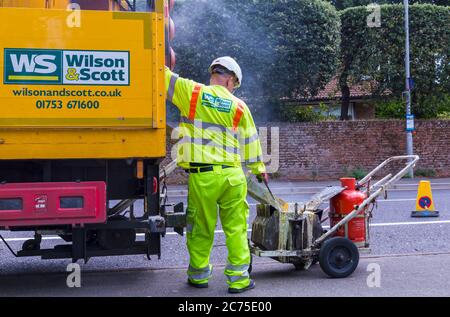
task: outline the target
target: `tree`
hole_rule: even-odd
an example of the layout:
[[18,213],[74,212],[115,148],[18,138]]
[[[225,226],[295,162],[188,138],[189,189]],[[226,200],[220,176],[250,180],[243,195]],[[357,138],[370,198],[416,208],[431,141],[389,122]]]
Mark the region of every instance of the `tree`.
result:
[[[381,5],[381,27],[368,27],[367,22],[368,13],[365,7],[350,8],[341,12],[342,29],[341,34],[341,56],[342,70],[340,78],[340,85],[343,96],[342,109],[343,114],[348,103],[347,94],[349,85],[370,77],[379,84],[374,93],[380,96],[383,92],[390,91],[395,96],[400,96],[404,88],[405,75],[404,70],[404,48],[405,44],[404,21],[404,7],[400,5]],[[414,81],[414,113],[420,117],[428,117],[435,112],[434,105],[425,103],[424,99],[431,95],[438,96],[447,94],[450,86],[450,7],[427,5],[414,5],[410,6],[411,52],[411,68]]]
[[[375,3],[382,5],[383,4],[403,4],[403,0],[327,0],[332,4],[339,10],[341,10],[352,7],[362,6],[366,6],[370,4]],[[431,4],[445,6],[450,6],[450,0],[409,0],[409,4]]]
[[339,58],[340,19],[335,9],[329,4],[319,0],[189,0],[176,4],[174,20],[178,30],[173,44],[178,56],[176,71],[183,75],[201,82],[206,82],[209,76],[207,70],[210,63],[217,56],[229,55],[236,58],[244,72],[243,86],[237,94],[247,100],[257,119],[267,119],[273,115],[271,106],[282,97],[293,97],[299,95],[311,95],[327,83],[337,69]]
[[[213,59],[226,55],[234,57],[242,67],[244,75],[242,88],[237,92],[241,96],[249,96],[255,99],[256,95],[260,95],[263,90],[262,80],[264,71],[270,68],[273,54],[271,46],[267,44],[267,30],[265,25],[259,22],[258,17],[248,20],[250,14],[257,15],[251,11],[256,9],[252,1],[190,0],[176,4],[173,18],[177,29],[173,46],[177,54],[177,63],[175,71],[179,72],[181,75],[197,81],[207,83],[209,79],[208,68]],[[251,106],[260,110],[264,108],[252,104]],[[242,11],[249,13],[245,18]]]
[[323,1],[293,0],[272,0],[265,2],[267,15],[265,18],[270,30],[270,42],[274,45],[275,55],[275,66],[272,70],[270,86],[275,92],[277,97],[286,97],[295,98],[299,96],[306,97],[313,96],[335,75],[339,61],[338,56],[340,40],[340,20],[334,8]]

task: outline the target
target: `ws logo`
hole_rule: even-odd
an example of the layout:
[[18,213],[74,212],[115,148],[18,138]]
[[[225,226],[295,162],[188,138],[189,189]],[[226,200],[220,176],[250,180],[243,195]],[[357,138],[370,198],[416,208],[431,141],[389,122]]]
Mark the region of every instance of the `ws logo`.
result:
[[100,85],[123,86],[130,84],[129,72],[130,64],[130,53],[127,51],[96,51],[62,50],[26,49],[5,49],[4,53],[4,84],[11,84],[84,85]]
[[62,76],[62,69],[60,66],[62,62],[62,51],[52,50],[35,50],[29,49],[25,50],[21,49],[4,49],[4,84],[60,84]]

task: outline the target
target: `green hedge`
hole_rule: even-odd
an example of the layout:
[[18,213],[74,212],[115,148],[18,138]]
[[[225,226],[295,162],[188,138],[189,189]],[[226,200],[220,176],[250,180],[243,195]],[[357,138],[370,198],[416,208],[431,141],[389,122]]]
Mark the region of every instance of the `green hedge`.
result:
[[301,122],[315,122],[328,120],[330,121],[338,119],[329,113],[330,107],[325,104],[321,104],[317,107],[301,105],[297,105],[282,105],[280,108],[280,115],[279,119],[282,121],[294,123]]
[[[377,1],[371,0],[327,0],[332,4],[339,10],[347,9],[347,8],[359,6],[367,5],[371,4],[375,2],[379,4],[403,4],[403,0],[375,0]],[[450,5],[449,0],[409,0],[409,4],[430,4],[446,6]]]
[[[364,77],[369,77],[379,82],[380,86],[376,93],[391,91],[394,96],[401,96],[405,84],[404,59],[405,36],[404,29],[404,7],[400,5],[381,5],[381,28],[371,28],[367,26],[367,20],[368,12],[365,7],[350,8],[340,12],[342,24],[341,41],[341,59],[343,67],[341,82],[357,82]],[[420,117],[429,117],[438,113],[439,104],[445,101],[445,96],[450,90],[450,7],[430,5],[412,5],[410,9],[411,47],[411,70],[414,81],[413,100],[414,112]],[[434,96],[434,101],[430,104],[430,96]]]

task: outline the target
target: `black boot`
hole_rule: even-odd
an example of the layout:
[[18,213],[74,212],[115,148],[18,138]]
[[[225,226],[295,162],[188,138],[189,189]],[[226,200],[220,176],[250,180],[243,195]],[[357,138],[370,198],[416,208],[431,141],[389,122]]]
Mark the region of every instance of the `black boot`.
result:
[[193,287],[196,288],[200,288],[198,289],[204,288],[208,288],[209,284],[208,286],[208,283],[203,283],[199,284],[193,283],[189,278],[188,280],[188,284]]
[[255,282],[252,280],[250,280],[250,282],[248,286],[244,288],[241,289],[233,288],[230,287],[228,290],[229,293],[233,294],[237,294],[242,293],[244,292],[252,289],[255,288]]

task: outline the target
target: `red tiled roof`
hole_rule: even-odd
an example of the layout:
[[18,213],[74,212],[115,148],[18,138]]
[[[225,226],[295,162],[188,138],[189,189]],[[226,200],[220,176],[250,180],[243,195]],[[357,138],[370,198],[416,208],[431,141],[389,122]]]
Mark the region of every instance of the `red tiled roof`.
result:
[[[336,75],[322,90],[319,91],[317,95],[307,98],[303,97],[299,97],[298,100],[304,101],[327,100],[339,100],[343,97],[339,85],[339,79]],[[371,97],[376,89],[378,84],[375,80],[369,80],[350,86],[350,99],[360,98]]]

